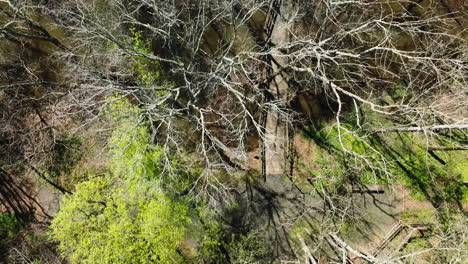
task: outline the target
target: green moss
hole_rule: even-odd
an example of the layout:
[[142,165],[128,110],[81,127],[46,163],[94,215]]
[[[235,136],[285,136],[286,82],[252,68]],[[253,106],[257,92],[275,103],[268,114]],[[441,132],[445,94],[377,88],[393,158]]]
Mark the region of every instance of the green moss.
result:
[[[334,182],[337,188],[347,182],[359,182],[363,184],[382,184],[386,183],[388,178],[380,176],[384,174],[383,168],[376,166],[371,168],[365,163],[353,156],[350,151],[356,154],[366,156],[367,159],[377,163],[382,162],[381,157],[371,149],[371,143],[364,138],[360,138],[359,133],[353,134],[349,132],[355,130],[352,124],[342,124],[345,129],[341,129],[340,134],[336,126],[327,127],[324,123],[319,125],[306,127],[304,131],[304,135],[306,139],[312,140],[320,146],[321,150],[314,162],[319,169],[311,176],[319,178],[326,182]],[[325,183],[318,181],[319,185]],[[343,147],[348,150],[344,151]]]
[[410,241],[406,246],[404,250],[404,251],[408,253],[417,252],[431,247],[431,245],[427,239],[428,238],[414,238],[410,240]]
[[298,250],[298,251],[302,251],[300,242],[299,237],[305,239],[309,238],[311,233],[315,236],[319,236],[325,232],[327,232],[327,231],[320,228],[318,223],[312,223],[308,221],[304,218],[300,216],[294,223],[289,232],[289,238]]
[[405,222],[415,223],[426,224],[433,224],[437,222],[437,213],[435,209],[431,208],[411,208],[413,209],[403,211],[401,215],[401,220]]
[[342,234],[346,236],[348,236],[350,235],[357,230],[356,223],[355,223],[351,221],[347,221],[345,220],[341,225],[339,230],[340,234]]
[[420,199],[422,195],[428,200],[436,204],[440,205],[444,203],[450,203],[454,204],[461,203],[465,200],[467,195],[463,180],[463,176],[456,173],[456,169],[453,165],[453,163],[444,164],[438,164],[438,161],[428,156],[428,155],[424,149],[420,149],[409,153],[405,158],[400,160],[401,166],[406,168],[406,172],[401,168],[397,168],[396,171],[400,169],[401,181],[406,187],[411,187],[412,191],[413,197]]
[[[444,204],[456,205],[461,208],[463,203],[468,201],[467,189],[463,183],[467,178],[468,163],[467,152],[463,151],[436,152],[429,152],[425,149],[429,143],[426,135],[417,133],[367,133],[376,127],[387,126],[393,126],[392,120],[378,115],[367,106],[362,105],[359,112],[360,124],[356,123],[355,112],[343,114],[340,129],[335,125],[320,123],[305,127],[304,132],[304,137],[315,142],[321,150],[313,162],[315,169],[310,173],[317,187],[330,186],[338,186],[351,183],[372,184],[383,184],[402,183],[411,190],[412,197],[418,200],[426,200],[438,207]],[[404,84],[398,82],[390,92],[395,99],[401,98],[406,92]],[[434,142],[430,144],[444,145],[441,142]]]
[[[326,127],[323,123],[313,127],[307,127],[304,133],[306,138],[313,140],[324,150],[314,162],[319,169],[311,173],[317,188],[334,186],[338,187],[350,180],[359,182],[363,184],[381,184],[399,182],[411,189],[411,194],[414,199],[430,201],[436,205],[447,203],[460,205],[467,200],[467,189],[464,185],[465,174],[466,168],[464,154],[439,154],[447,161],[444,165],[432,155],[425,151],[426,139],[416,134],[401,134],[393,133],[359,138],[342,130],[341,139],[343,146],[347,149],[364,156],[374,164],[383,163],[385,158],[387,164],[386,171],[379,167],[370,168],[364,163],[343,151],[338,138],[338,129],[334,127]],[[355,128],[348,124],[343,126],[350,130]],[[389,172],[393,175],[393,179],[385,176]],[[375,153],[377,150],[380,154]]]

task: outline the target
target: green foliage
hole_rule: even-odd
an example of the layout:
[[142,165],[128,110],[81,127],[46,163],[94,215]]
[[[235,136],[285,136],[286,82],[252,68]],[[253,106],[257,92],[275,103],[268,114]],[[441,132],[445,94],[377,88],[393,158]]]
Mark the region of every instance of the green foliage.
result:
[[78,162],[82,158],[82,154],[80,149],[81,145],[80,139],[76,137],[63,137],[56,140],[53,146],[51,156],[52,159],[47,169],[51,179],[56,179],[62,175],[66,175],[70,174],[73,169]]
[[103,113],[112,123],[117,125],[114,129],[109,143],[111,158],[110,165],[115,175],[122,176],[128,179],[137,179],[144,176],[145,178],[154,177],[160,174],[158,170],[160,169],[156,162],[161,154],[161,149],[157,146],[150,145],[150,136],[148,131],[147,124],[143,119],[139,109],[123,98],[115,97],[116,98],[109,98],[113,101],[105,107]]
[[311,176],[313,177],[313,186],[317,192],[321,193],[325,192],[330,193],[334,193],[338,191],[342,187],[345,182],[345,177],[344,169],[340,165],[336,163],[330,158],[322,157],[315,162],[319,168],[319,172],[317,173],[311,172]]
[[347,218],[341,225],[339,230],[341,234],[349,234],[355,231],[356,231],[356,223],[348,220]]
[[[334,192],[338,190],[347,182],[354,181],[366,184],[380,182],[381,178],[377,178],[373,175],[382,173],[374,168],[373,171],[364,163],[352,157],[350,154],[343,151],[343,146],[348,150],[356,153],[360,155],[365,155],[370,159],[376,160],[380,158],[373,154],[368,145],[360,139],[344,130],[341,131],[341,138],[342,146],[339,140],[338,127],[328,127],[322,123],[314,126],[309,126],[305,128],[304,135],[307,139],[312,140],[320,147],[320,154],[315,157],[313,161],[318,170],[314,172],[310,172],[313,179],[315,188],[320,191],[326,189],[330,192]],[[352,129],[351,125],[344,125],[344,126]]]
[[231,259],[231,263],[236,264],[243,264],[247,263],[252,264],[271,263],[271,252],[267,247],[264,240],[260,238],[260,236],[253,232],[251,232],[246,235],[240,235],[237,239],[232,241],[229,246],[229,250]]
[[[305,137],[309,139],[314,140],[318,145],[327,150],[331,153],[337,154],[341,154],[342,146],[341,144],[342,143],[345,148],[356,152],[362,154],[368,152],[369,148],[364,143],[361,139],[359,139],[354,135],[343,129],[339,131],[337,126],[327,126],[323,123],[319,123],[314,126],[309,126],[305,127],[304,132]],[[347,129],[350,131],[355,129],[354,124],[350,123],[348,124],[342,124],[342,127]],[[340,143],[339,139],[341,136],[341,143]]]
[[[100,177],[92,177],[88,180],[77,185],[74,194],[64,197],[61,208],[52,222],[51,237],[60,243],[59,249],[65,256],[69,256],[73,263],[180,263],[184,260],[178,249],[186,234],[186,227],[190,222],[188,207],[184,200],[164,192],[161,182],[165,180],[164,173],[181,171],[178,167],[181,162],[165,153],[160,147],[152,145],[145,121],[141,120],[140,110],[123,98],[115,97],[102,114],[117,124],[110,139],[110,173]],[[176,190],[182,186],[181,181],[174,180]]]
[[109,153],[111,154],[110,165],[114,176],[132,180],[138,180],[142,178],[151,179],[160,179],[155,183],[171,187],[164,189],[176,192],[181,192],[189,185],[188,176],[194,171],[188,171],[182,166],[186,161],[187,157],[172,155],[161,147],[152,143],[152,138],[149,132],[147,120],[146,122],[140,109],[121,97],[112,97],[112,102],[104,108],[103,115],[108,118],[111,122],[117,124],[113,131],[109,144],[110,148]]
[[[133,49],[141,55],[132,57],[131,66],[131,71],[135,73],[140,84],[146,86],[153,86],[157,85],[162,86],[171,86],[167,79],[162,74],[162,70],[159,62],[153,59],[146,57],[146,55],[152,55],[151,46],[151,41],[144,38],[143,33],[132,28],[131,33],[130,43]],[[163,91],[157,91],[156,93],[161,96],[166,93]]]
[[[266,245],[264,240],[255,232],[249,232],[245,234],[234,233],[225,226],[223,220],[213,212],[201,206],[197,209],[199,219],[201,219],[201,223],[203,230],[200,235],[201,239],[199,249],[199,253],[197,257],[197,263],[233,263],[237,264],[252,263],[271,263],[270,252]],[[226,208],[228,211],[237,207],[237,204],[233,203]]]
[[437,217],[436,212],[433,208],[422,208],[414,209],[414,208],[410,210],[406,210],[402,212],[401,219],[406,222],[422,223],[429,224],[434,223],[437,221]]
[[406,97],[410,97],[411,99],[411,94],[408,93],[410,92],[406,90],[406,87],[404,83],[402,82],[398,82],[393,85],[392,89],[390,89],[389,93],[393,100],[395,101],[399,101]]
[[290,233],[290,237],[293,239],[298,236],[305,237],[309,233],[320,234],[320,232],[325,231],[327,230],[321,230],[307,221],[302,217],[299,217],[295,222]]
[[401,179],[404,184],[412,188],[412,193],[415,198],[424,198],[438,205],[445,203],[460,203],[466,198],[466,188],[463,182],[463,178],[461,174],[454,173],[450,167],[446,165],[437,165],[435,160],[430,159],[424,150],[411,152],[405,159],[400,160],[400,167],[395,170],[400,171]]
[[421,237],[423,238],[414,238],[410,240],[408,244],[405,248],[404,251],[408,253],[411,253],[420,251],[431,247],[431,245],[427,239],[428,238]]
[[333,142],[332,144],[333,136],[335,136],[330,134],[331,131],[333,134],[333,130],[327,131],[326,126],[324,123],[319,123],[312,126],[306,126],[304,129],[304,135],[306,139],[312,140],[318,145],[322,148],[332,153],[338,151],[337,147]]
[[198,257],[201,262],[206,263],[225,263],[228,261],[222,251],[223,247],[225,249],[226,245],[224,237],[225,235],[223,231],[221,222],[216,218],[214,214],[207,210],[208,209],[199,208],[199,219],[202,219],[203,231],[199,253]]
[[[327,128],[325,124],[317,124],[313,126],[306,127],[304,131],[306,138],[313,140],[322,148],[322,154],[313,162],[320,168],[319,172],[311,173],[314,178],[316,187],[320,188],[324,187],[331,188],[340,186],[348,181],[358,182],[365,184],[400,182],[411,188],[413,198],[430,201],[437,206],[445,203],[457,204],[461,209],[463,201],[468,199],[467,190],[463,182],[463,169],[460,169],[460,161],[465,159],[455,157],[451,154],[445,158],[447,164],[442,164],[425,150],[426,143],[424,138],[419,138],[418,135],[401,133],[361,135],[356,125],[351,122],[343,122],[341,134],[341,144],[338,140],[338,128],[334,126]],[[369,165],[343,151],[342,144],[348,150],[365,157],[374,167],[370,169]],[[388,164],[386,168],[375,165],[384,163]],[[371,115],[368,119],[372,123],[375,117]],[[356,132],[350,134],[345,129]],[[393,178],[383,177],[390,174]]]
[[13,215],[4,213],[0,213],[0,243],[2,243],[6,242],[15,236],[19,231],[20,225],[21,227],[21,222],[18,218]]
[[97,177],[78,185],[74,194],[65,198],[60,211],[52,222],[52,236],[55,240],[60,241],[60,250],[71,259],[73,263],[181,263],[182,257],[177,252],[179,245],[184,238],[186,225],[190,223],[187,206],[183,203],[173,201],[159,190],[151,187],[150,182],[141,182],[134,184],[124,181],[118,181],[109,176],[104,177]]

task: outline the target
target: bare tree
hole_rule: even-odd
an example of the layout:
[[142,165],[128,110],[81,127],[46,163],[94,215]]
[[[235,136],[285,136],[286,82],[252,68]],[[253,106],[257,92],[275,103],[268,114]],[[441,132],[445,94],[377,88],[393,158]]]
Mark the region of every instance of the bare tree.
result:
[[[357,0],[268,1],[256,0],[187,0],[159,1],[153,0],[127,1],[67,0],[34,7],[28,2],[1,1],[4,21],[0,34],[5,38],[23,43],[45,42],[54,47],[54,55],[62,64],[60,71],[67,78],[49,90],[59,94],[55,107],[61,110],[60,117],[79,116],[86,126],[100,119],[100,108],[113,100],[112,95],[120,94],[144,110],[140,119],[151,123],[154,140],[170,152],[193,153],[194,160],[205,169],[194,182],[191,191],[194,195],[205,196],[214,204],[224,199],[232,199],[233,184],[220,176],[254,168],[260,171],[266,181],[269,175],[280,174],[294,175],[294,169],[290,162],[295,147],[290,140],[305,124],[317,127],[322,120],[328,119],[337,133],[340,157],[346,160],[349,175],[359,175],[369,170],[375,181],[380,177],[390,181],[396,177],[391,169],[399,160],[382,142],[384,137],[410,132],[422,133],[428,150],[435,145],[449,148],[466,147],[467,112],[464,104],[467,98],[466,53],[467,46],[462,4],[448,6],[445,1]],[[352,216],[349,201],[338,191],[321,190],[332,218],[342,219]],[[50,23],[67,32],[60,39],[31,18],[36,11],[53,19]],[[347,141],[349,137],[365,146],[366,152],[355,151]],[[27,83],[14,82],[3,85],[2,92]],[[331,243],[349,251],[336,237]],[[260,167],[252,166],[251,159],[260,159]],[[57,89],[66,82],[67,89]]]

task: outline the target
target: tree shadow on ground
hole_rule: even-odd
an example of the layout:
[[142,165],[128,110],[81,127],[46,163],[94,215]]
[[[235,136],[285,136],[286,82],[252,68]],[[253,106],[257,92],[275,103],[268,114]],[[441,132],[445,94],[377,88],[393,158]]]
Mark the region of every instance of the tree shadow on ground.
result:
[[[32,196],[33,186],[31,183],[25,183],[19,184],[11,177],[7,171],[0,169],[0,207],[2,212],[7,213],[14,215],[22,220],[22,221],[27,222],[33,220],[35,217],[35,213],[41,213],[48,218],[52,218],[45,211],[35,198]],[[39,208],[41,212],[36,212],[37,208]]]

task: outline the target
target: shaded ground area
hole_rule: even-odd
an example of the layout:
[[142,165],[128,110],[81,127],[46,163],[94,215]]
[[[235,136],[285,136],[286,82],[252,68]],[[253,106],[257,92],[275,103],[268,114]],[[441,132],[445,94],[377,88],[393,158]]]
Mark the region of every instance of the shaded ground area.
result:
[[49,261],[54,260],[54,263],[63,263],[63,260],[58,258],[54,244],[45,239],[45,232],[48,227],[48,223],[59,208],[59,203],[62,196],[60,192],[54,191],[46,182],[41,182],[35,178],[34,174],[27,174],[27,177],[14,177],[14,172],[10,172],[0,168],[0,213],[8,215],[14,215],[17,220],[15,229],[14,233],[7,235],[10,237],[0,237],[0,263],[34,263],[33,260],[45,260]]
[[24,219],[25,221],[35,219],[41,222],[49,220],[59,209],[59,202],[62,196],[62,194],[53,190],[45,183],[40,183],[31,175],[26,178],[14,178],[5,170],[0,169],[0,212],[12,214]]
[[[238,197],[239,206],[232,211],[233,227],[239,229],[254,230],[262,235],[273,251],[275,260],[293,260],[302,259],[305,253],[303,249],[306,242],[313,255],[317,256],[317,260],[333,259],[340,260],[342,252],[336,252],[330,241],[328,230],[332,231],[340,230],[338,235],[351,247],[365,254],[372,255],[389,233],[400,221],[408,210],[425,208],[431,211],[435,210],[429,202],[416,201],[410,197],[408,190],[400,185],[394,185],[389,189],[382,186],[364,186],[360,189],[354,189],[350,188],[348,193],[343,194],[343,201],[347,199],[349,203],[343,204],[338,200],[334,205],[305,183],[298,185],[294,184],[288,177],[280,175],[269,175],[266,182],[259,180],[254,182],[247,180]],[[346,209],[346,215],[340,216],[339,212]],[[385,247],[380,250],[382,255],[386,254]]]
[[36,200],[33,193],[35,187],[32,183],[26,180],[22,180],[18,182],[11,177],[8,172],[4,170],[0,170],[0,205],[1,203],[0,211],[3,213],[7,213],[15,215],[22,218],[26,220],[32,217],[35,212],[36,207],[41,209],[41,206]]

